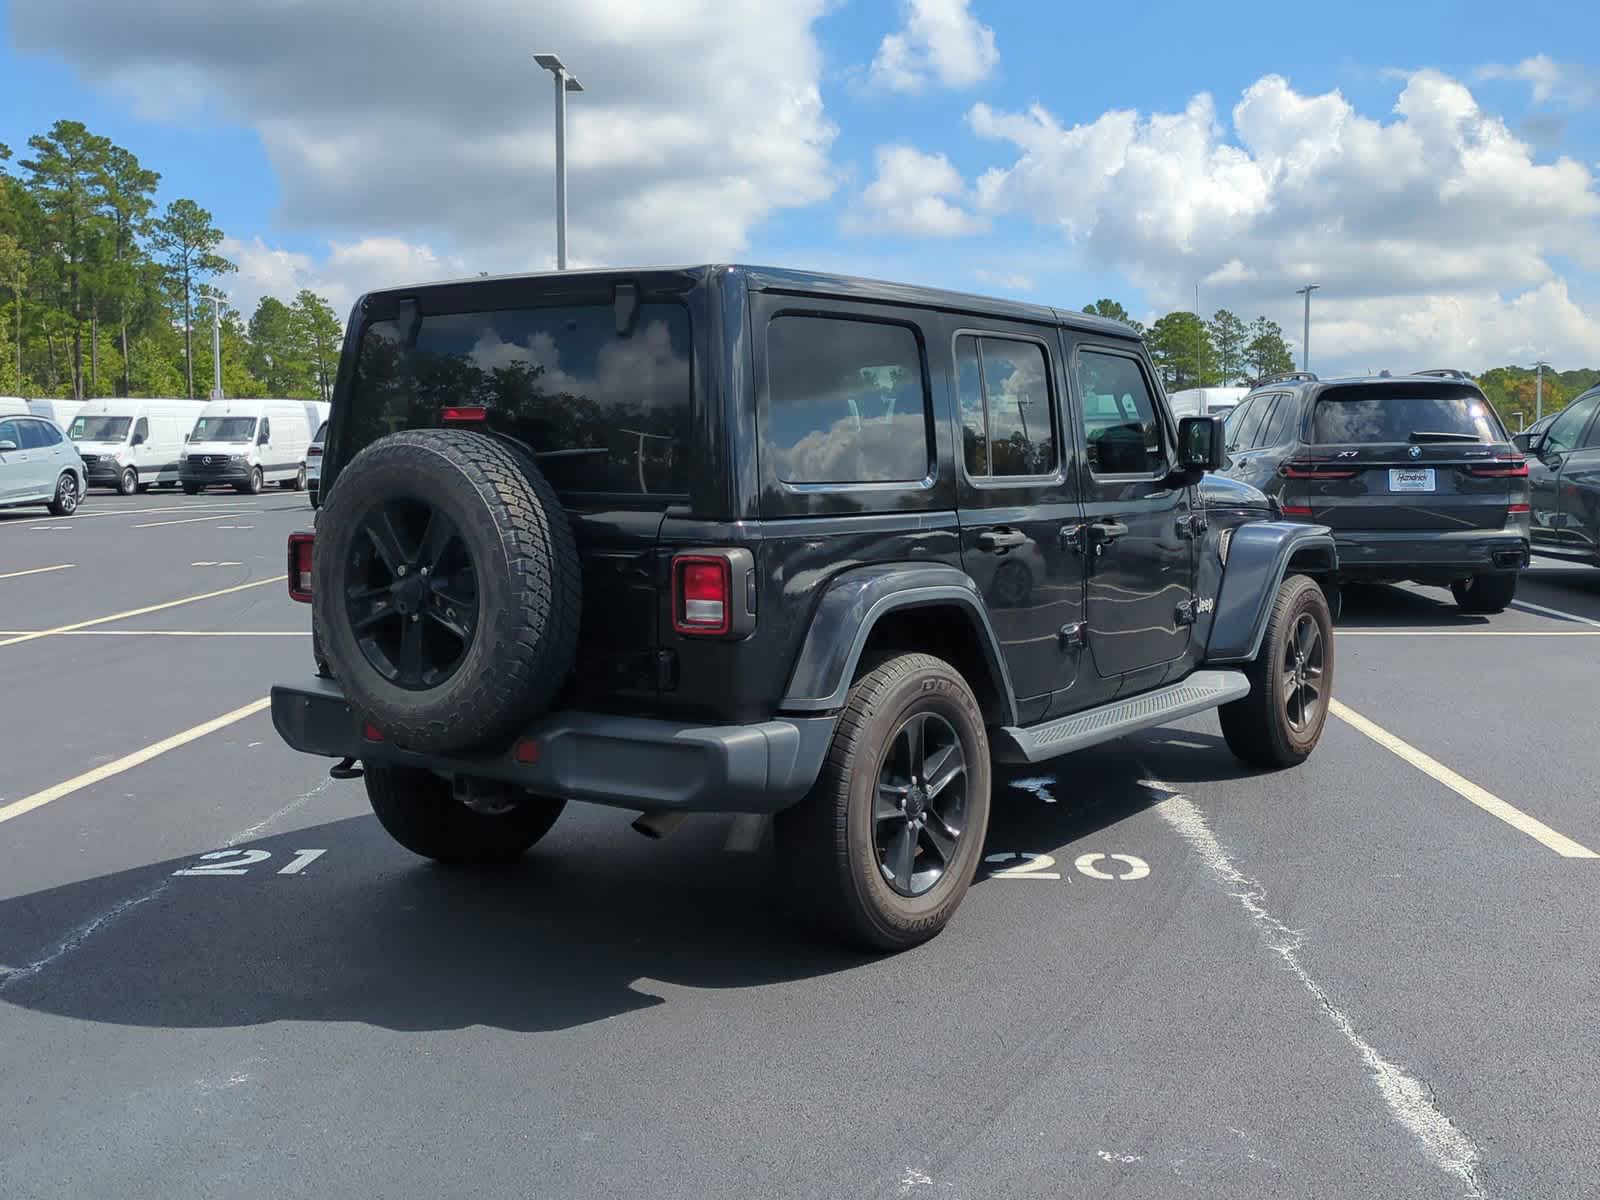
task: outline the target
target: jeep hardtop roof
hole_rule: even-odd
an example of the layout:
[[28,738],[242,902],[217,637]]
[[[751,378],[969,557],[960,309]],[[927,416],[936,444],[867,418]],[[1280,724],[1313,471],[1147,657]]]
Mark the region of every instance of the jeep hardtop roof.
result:
[[[1067,309],[907,284],[795,269],[733,264],[703,264],[684,266],[619,267],[558,272],[534,272],[468,277],[376,289],[359,299],[358,305],[457,290],[466,293],[492,292],[533,280],[560,281],[563,292],[601,291],[602,286],[619,276],[643,283],[652,290],[686,290],[719,274],[730,273],[742,276],[751,290],[852,300],[874,300],[930,309],[984,313],[1026,321],[1065,325],[1074,329],[1132,341],[1140,339],[1132,328],[1120,322]],[[451,301],[464,302],[465,296]]]

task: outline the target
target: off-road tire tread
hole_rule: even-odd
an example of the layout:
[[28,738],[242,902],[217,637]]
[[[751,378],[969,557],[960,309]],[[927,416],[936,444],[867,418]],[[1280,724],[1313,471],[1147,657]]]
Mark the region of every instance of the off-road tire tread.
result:
[[520,856],[551,829],[565,807],[565,800],[531,794],[509,813],[492,816],[473,811],[452,797],[449,781],[420,768],[366,768],[364,781],[371,806],[381,825],[396,842],[414,853],[444,863],[464,866],[510,862]]
[[[1221,706],[1218,715],[1226,745],[1235,756],[1251,765],[1281,769],[1301,764],[1315,748],[1327,719],[1335,674],[1335,657],[1331,615],[1321,586],[1305,575],[1288,576],[1279,587],[1256,658],[1244,668],[1252,687],[1248,696]],[[1275,665],[1281,656],[1281,630],[1301,608],[1304,597],[1313,596],[1312,605],[1322,609],[1324,631],[1324,669],[1321,704],[1317,724],[1307,737],[1296,740],[1291,735],[1275,681]]]
[[[450,750],[503,738],[545,711],[570,672],[575,656],[582,605],[582,568],[575,541],[557,494],[529,456],[490,436],[463,430],[409,430],[390,435],[363,449],[340,473],[351,476],[352,484],[329,493],[318,521],[325,532],[362,509],[360,478],[366,464],[379,464],[394,457],[433,456],[444,460],[470,484],[483,504],[478,518],[490,522],[493,539],[505,555],[510,604],[481,614],[477,638],[488,638],[471,704],[457,704],[450,714],[417,719],[375,703],[362,689],[362,677],[374,670],[364,659],[353,663],[340,661],[338,640],[322,638],[330,665],[353,704],[403,743],[418,750]],[[317,592],[314,604],[318,624],[347,619],[332,592]],[[342,580],[344,572],[320,561],[323,547],[333,539],[318,537],[317,579]],[[503,569],[499,563],[479,564],[480,576]]]

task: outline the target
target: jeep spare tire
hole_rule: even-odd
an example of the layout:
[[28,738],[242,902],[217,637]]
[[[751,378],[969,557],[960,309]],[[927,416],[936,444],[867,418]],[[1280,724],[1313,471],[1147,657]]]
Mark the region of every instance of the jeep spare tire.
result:
[[505,738],[546,710],[574,663],[581,606],[581,569],[570,524],[555,492],[529,455],[488,435],[461,430],[412,430],[380,438],[346,464],[319,514],[314,555],[314,621],[329,665],[356,714],[398,747],[441,753]]

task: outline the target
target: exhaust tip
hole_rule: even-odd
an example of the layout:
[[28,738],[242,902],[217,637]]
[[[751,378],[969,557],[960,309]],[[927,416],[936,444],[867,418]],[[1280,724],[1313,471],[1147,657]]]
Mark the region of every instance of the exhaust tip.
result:
[[631,828],[642,835],[653,840],[660,840],[677,828],[685,818],[686,814],[678,811],[659,811],[642,813],[631,823]]

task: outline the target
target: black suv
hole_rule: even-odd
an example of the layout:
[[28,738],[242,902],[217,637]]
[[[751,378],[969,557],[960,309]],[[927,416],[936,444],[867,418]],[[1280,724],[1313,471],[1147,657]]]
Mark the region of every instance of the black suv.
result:
[[1529,469],[1481,390],[1462,372],[1442,370],[1415,375],[1319,380],[1315,375],[1296,373],[1261,384],[1227,417],[1228,476],[1258,487],[1279,502],[1282,515],[1331,527],[1337,545],[1339,580],[1370,582],[1412,581],[1450,587],[1461,610],[1476,613],[1500,612],[1510,603],[1529,553]]
[[273,688],[273,721],[291,747],[339,759],[339,777],[360,773],[381,823],[405,847],[438,860],[476,862],[516,857],[547,831],[569,799],[638,809],[647,833],[692,810],[771,815],[794,901],[855,941],[887,950],[932,937],[952,915],[979,864],[989,814],[992,761],[1035,762],[1212,707],[1235,754],[1268,767],[1298,764],[1314,749],[1326,716],[1334,662],[1324,582],[1338,565],[1327,529],[1275,519],[1261,491],[1205,472],[1222,463],[1221,420],[1171,417],[1142,343],[1127,327],[1074,312],[823,275],[725,266],[476,279],[368,294],[353,310],[334,394],[316,532],[290,538],[290,593],[312,603],[318,676]]
[[1547,417],[1513,439],[1529,455],[1533,549],[1538,553],[1600,565],[1600,419],[1600,388],[1593,389],[1579,396],[1557,414]]

